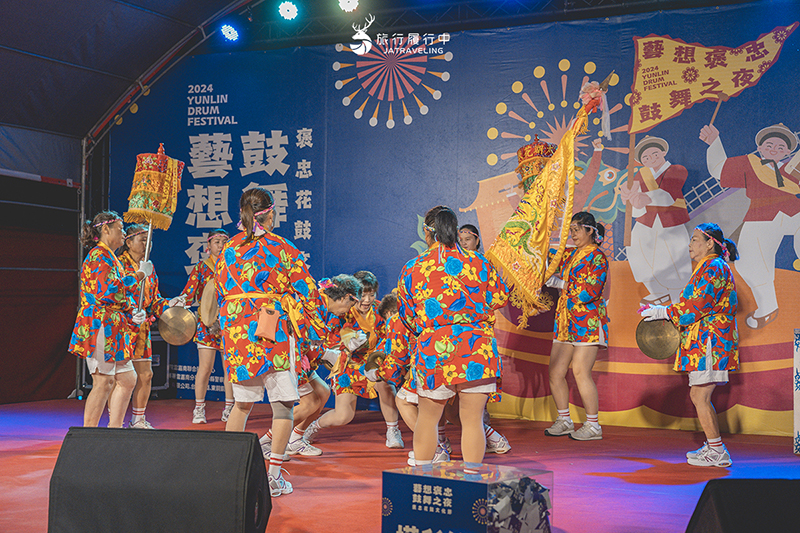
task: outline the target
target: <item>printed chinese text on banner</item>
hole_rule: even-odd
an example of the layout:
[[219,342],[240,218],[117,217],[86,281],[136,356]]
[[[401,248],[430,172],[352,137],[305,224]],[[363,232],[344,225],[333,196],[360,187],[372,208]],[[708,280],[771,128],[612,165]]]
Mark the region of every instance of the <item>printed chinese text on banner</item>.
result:
[[730,97],[736,96],[744,90],[757,84],[760,78],[777,60],[784,42],[798,26],[796,22],[786,27],[779,27],[755,40],[734,48],[721,46],[705,47],[664,36],[652,35],[634,38],[636,59],[634,67],[634,79],[630,101],[632,111],[629,126],[629,133],[645,132],[662,122],[673,118],[696,103],[709,99],[718,100],[723,95]]

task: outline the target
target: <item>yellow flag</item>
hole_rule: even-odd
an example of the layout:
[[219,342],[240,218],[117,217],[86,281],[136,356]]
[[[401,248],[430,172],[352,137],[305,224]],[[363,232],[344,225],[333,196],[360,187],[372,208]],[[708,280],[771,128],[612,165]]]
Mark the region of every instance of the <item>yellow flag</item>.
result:
[[[514,213],[504,226],[498,237],[486,253],[486,257],[499,269],[512,290],[510,302],[521,310],[520,327],[527,325],[527,318],[549,309],[553,304],[547,293],[542,293],[542,285],[556,270],[565,249],[573,206],[574,177],[575,169],[574,141],[576,136],[586,131],[588,114],[585,105],[577,114],[574,124],[563,136],[555,152],[549,159],[541,172],[529,186]],[[549,266],[547,262],[551,235],[556,229],[559,235],[559,247]]]
[[635,48],[634,80],[630,101],[632,110],[628,133],[646,132],[658,124],[676,116],[696,103],[709,99],[719,100],[721,96],[732,97],[757,84],[760,78],[777,60],[783,45],[788,37],[799,26],[796,22],[786,27],[779,27],[755,40],[734,48],[721,46],[705,47],[695,44],[688,44],[678,39],[654,35],[634,38]]

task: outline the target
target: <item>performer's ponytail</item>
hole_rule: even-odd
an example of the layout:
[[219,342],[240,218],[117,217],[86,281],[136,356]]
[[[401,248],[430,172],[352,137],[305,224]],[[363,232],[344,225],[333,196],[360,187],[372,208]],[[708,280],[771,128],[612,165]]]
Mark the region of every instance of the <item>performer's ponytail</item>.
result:
[[248,190],[243,193],[240,199],[240,209],[241,223],[246,234],[246,242],[252,241],[255,235],[256,222],[260,226],[266,223],[268,213],[272,208],[274,203],[271,193],[265,189],[257,187]]
[[712,223],[702,223],[695,228],[714,242],[714,253],[727,261],[736,261],[739,257],[738,250],[736,244],[729,239],[724,238],[723,232],[719,225]]
[[91,221],[87,221],[82,225],[80,241],[84,248],[91,248],[97,245],[100,239],[103,226],[121,219],[119,215],[113,211],[102,211],[95,216]]
[[447,206],[440,205],[433,208],[427,212],[424,221],[425,225],[433,235],[434,239],[448,248],[454,247],[457,241],[458,231],[458,222],[457,217],[453,211]]

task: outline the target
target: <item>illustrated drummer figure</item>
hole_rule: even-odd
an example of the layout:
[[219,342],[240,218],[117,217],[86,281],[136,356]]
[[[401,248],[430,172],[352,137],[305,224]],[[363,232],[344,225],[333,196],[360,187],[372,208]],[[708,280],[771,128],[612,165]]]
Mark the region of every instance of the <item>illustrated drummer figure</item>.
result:
[[689,218],[682,190],[688,174],[686,167],[670,163],[666,158],[669,148],[667,141],[658,137],[647,136],[634,147],[634,159],[643,165],[636,174],[628,187],[621,185],[621,195],[624,202],[630,200],[636,222],[631,231],[631,245],[626,248],[629,263],[634,279],[645,286],[649,294],[641,300],[642,305],[666,305],[679,300],[681,292],[691,276],[691,262],[686,244],[689,240],[689,235],[684,225]]
[[745,188],[750,204],[742,225],[738,242],[743,258],[737,264],[737,271],[751,289],[757,308],[748,314],[745,320],[746,325],[753,329],[760,329],[774,321],[778,313],[778,305],[775,286],[775,258],[784,236],[791,237],[796,255],[800,257],[800,243],[795,236],[800,228],[800,188],[798,184],[800,173],[795,169],[798,162],[798,153],[791,157],[798,145],[798,136],[781,122],[761,129],[755,136],[756,152],[728,158],[720,138],[719,130],[713,125],[704,126],[700,133],[700,139],[709,145],[707,151],[707,162],[709,174],[720,180],[722,187]]

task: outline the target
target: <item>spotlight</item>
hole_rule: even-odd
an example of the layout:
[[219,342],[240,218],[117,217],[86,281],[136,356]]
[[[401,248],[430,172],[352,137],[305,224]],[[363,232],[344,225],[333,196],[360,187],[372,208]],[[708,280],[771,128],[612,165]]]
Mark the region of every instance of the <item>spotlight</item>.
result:
[[226,24],[221,27],[221,31],[224,37],[229,41],[235,41],[239,39],[239,34],[235,28],[228,24]]
[[285,1],[279,5],[279,12],[282,17],[287,20],[291,20],[296,18],[298,11],[296,6],[291,2]]
[[358,0],[339,0],[339,6],[343,11],[347,12],[351,12],[355,10],[358,6]]

